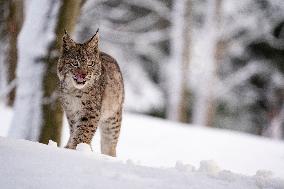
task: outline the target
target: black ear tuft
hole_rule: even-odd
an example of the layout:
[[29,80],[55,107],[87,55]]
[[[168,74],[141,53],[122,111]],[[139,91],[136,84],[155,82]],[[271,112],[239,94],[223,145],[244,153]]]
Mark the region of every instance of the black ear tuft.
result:
[[99,30],[99,27],[96,31],[96,32],[91,38],[89,41],[90,42],[95,38],[97,38],[97,42],[98,40],[98,36],[99,32],[98,34]]
[[94,35],[84,44],[86,45],[88,49],[98,49],[99,37],[99,27]]

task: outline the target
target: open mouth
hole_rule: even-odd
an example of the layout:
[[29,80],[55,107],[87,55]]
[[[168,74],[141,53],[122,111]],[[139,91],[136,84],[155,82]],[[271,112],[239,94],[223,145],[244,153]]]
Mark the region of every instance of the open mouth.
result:
[[79,77],[73,77],[73,79],[77,85],[84,85],[86,83],[86,79],[80,78],[81,77],[77,78]]
[[86,81],[84,80],[85,81],[81,81],[75,80],[77,84],[82,85],[84,85]]

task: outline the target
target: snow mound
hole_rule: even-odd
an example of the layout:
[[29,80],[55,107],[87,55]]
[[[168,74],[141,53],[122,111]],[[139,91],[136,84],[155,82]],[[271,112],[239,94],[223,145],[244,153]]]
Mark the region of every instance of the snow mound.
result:
[[179,161],[177,161],[175,167],[176,169],[180,171],[187,172],[189,171],[190,172],[195,170],[195,167],[189,164],[184,164],[183,162]]
[[215,162],[211,160],[204,161],[206,160],[200,162],[200,166],[199,171],[202,172],[207,173],[213,175],[217,175],[219,173],[220,169],[216,162]]
[[259,170],[256,172],[256,176],[259,177],[264,177],[265,178],[272,177],[273,173],[271,171],[267,170]]
[[77,145],[76,150],[79,151],[86,153],[91,153],[92,151],[91,146],[89,144],[83,143],[81,143]]
[[[48,145],[22,140],[14,140],[0,137],[0,161],[1,165],[0,174],[0,182],[1,188],[10,189],[8,188],[35,189],[39,188],[44,189],[59,189],[66,188],[70,189],[87,188],[102,188],[106,189],[110,188],[139,189],[145,188],[166,189],[171,189],[175,188],[182,189],[186,189],[190,188],[197,189],[206,189],[210,188],[219,189],[257,189],[261,188],[278,189],[284,189],[284,181],[273,177],[265,171],[260,171],[254,176],[245,176],[227,171],[223,171],[212,161],[202,161],[198,170],[192,166],[177,162],[175,167],[171,168],[156,168],[136,165],[131,159],[126,162],[117,161],[114,157],[106,159],[105,156],[91,152],[89,145],[85,144],[80,144],[77,149],[79,151],[57,148],[52,148],[56,145],[52,141]],[[86,151],[91,155],[84,156]]]
[[49,140],[48,145],[49,146],[53,147],[57,147],[57,143],[51,140]]

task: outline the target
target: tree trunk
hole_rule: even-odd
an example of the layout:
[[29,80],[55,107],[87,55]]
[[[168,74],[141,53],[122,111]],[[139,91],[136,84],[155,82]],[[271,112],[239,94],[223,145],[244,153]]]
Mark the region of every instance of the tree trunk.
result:
[[49,139],[55,141],[60,145],[60,140],[62,127],[62,123],[63,113],[59,102],[56,96],[56,92],[58,81],[56,71],[58,57],[62,43],[62,38],[65,28],[68,32],[72,32],[75,26],[77,17],[79,16],[81,1],[79,0],[63,0],[60,8],[57,22],[55,30],[55,33],[57,37],[51,44],[46,57],[43,58],[46,65],[46,69],[43,78],[43,95],[44,100],[42,106],[43,117],[41,134],[40,135],[39,141],[43,143],[48,143]]
[[217,71],[218,65],[222,57],[224,50],[224,42],[219,39],[218,32],[220,26],[221,12],[222,4],[222,0],[208,0],[207,18],[205,23],[204,34],[204,41],[207,41],[207,45],[204,49],[204,55],[203,59],[206,63],[206,68],[207,70],[202,77],[203,81],[197,94],[194,110],[193,123],[199,125],[213,126],[214,117],[215,113],[215,94],[214,87],[217,77]]
[[[17,38],[23,22],[23,4],[22,0],[13,0],[9,1],[9,13],[7,23],[8,41],[9,45],[6,59],[6,65],[8,72],[7,78],[8,84],[12,84],[10,83],[15,80],[16,76],[17,56]],[[9,106],[13,106],[15,97],[15,92],[16,90],[14,86],[9,92],[8,96],[7,103]]]
[[[211,87],[214,87],[215,84],[213,83],[216,81],[217,77],[217,70],[218,68],[224,53],[225,47],[225,42],[220,39],[219,36],[215,36],[216,38],[216,42],[214,52],[213,50],[214,55],[213,59],[214,59],[213,65],[214,67],[212,77],[212,83]],[[214,93],[215,93],[213,89],[211,90],[213,91],[211,97],[209,97],[208,104],[206,123],[205,125],[209,126],[213,126],[214,119],[215,115],[216,107],[215,97]],[[214,35],[217,35],[220,26],[221,20],[221,14],[222,4],[222,0],[216,0],[215,5],[215,11],[214,15],[215,25],[215,30],[216,34]]]
[[6,1],[2,0],[0,3],[0,18],[2,21],[0,28],[0,34],[1,52],[0,64],[1,70],[0,77],[0,86],[1,96],[5,98],[5,103],[10,106],[13,106],[15,95],[15,84],[17,60],[17,39],[19,31],[20,31],[23,19],[23,0],[16,0]]
[[7,37],[7,24],[8,17],[7,10],[9,10],[9,1],[4,0],[0,0],[0,20],[3,22],[0,22],[0,97],[4,99],[5,100],[7,100],[3,98],[6,97],[7,83],[7,74],[6,59],[5,61],[6,58],[8,42]]
[[17,81],[16,96],[14,106],[14,111],[10,129],[9,130],[9,137],[18,138],[35,141],[38,141],[40,133],[42,121],[42,112],[41,108],[43,96],[42,91],[42,81],[45,68],[44,62],[41,60],[43,56],[46,56],[48,47],[53,40],[50,36],[54,33],[56,19],[58,16],[59,7],[61,3],[56,0],[30,0],[28,1],[24,1],[24,6],[25,20],[18,36],[18,61],[16,75],[17,73]]
[[275,106],[271,108],[271,110],[269,113],[269,122],[268,127],[260,132],[261,135],[274,139],[276,139],[280,140],[283,138],[284,118],[284,104],[282,103],[283,105],[279,108],[275,107]]
[[167,111],[167,117],[172,120],[177,121],[184,122],[188,122],[189,118],[188,110],[187,79],[188,68],[190,59],[190,37],[191,33],[190,29],[191,19],[191,0],[178,0],[174,2],[173,13],[172,28],[171,47],[172,45],[171,52],[172,56],[169,68],[168,80],[169,88],[168,96],[169,100],[169,105]]

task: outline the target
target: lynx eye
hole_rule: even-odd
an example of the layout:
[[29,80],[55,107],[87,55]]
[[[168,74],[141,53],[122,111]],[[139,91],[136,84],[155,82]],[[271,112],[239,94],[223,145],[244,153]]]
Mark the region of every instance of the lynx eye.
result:
[[71,65],[74,67],[78,67],[79,66],[79,62],[77,58],[78,57],[73,57],[71,61]]
[[89,61],[87,65],[90,67],[92,67],[96,64],[95,63],[94,61],[90,61],[90,63]]
[[77,67],[78,67],[78,62],[76,61],[72,61],[71,64],[72,66]]

